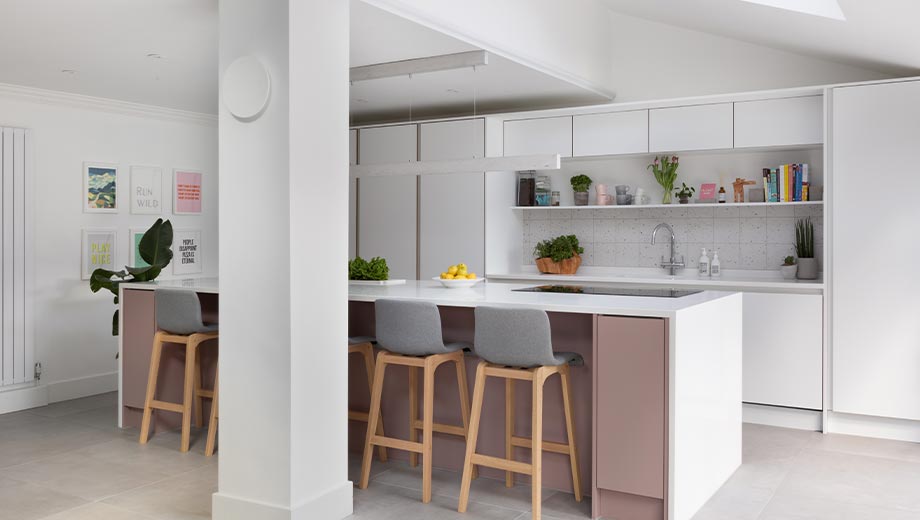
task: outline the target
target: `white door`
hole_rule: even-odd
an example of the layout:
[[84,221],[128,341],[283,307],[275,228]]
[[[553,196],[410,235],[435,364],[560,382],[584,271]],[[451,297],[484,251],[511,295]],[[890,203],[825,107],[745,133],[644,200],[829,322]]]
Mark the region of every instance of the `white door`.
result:
[[823,95],[740,102],[734,103],[734,148],[800,145],[813,145],[823,143],[824,110]]
[[559,154],[563,157],[572,157],[572,116],[540,118],[504,121],[504,156],[510,156],[540,154]]
[[631,111],[573,116],[573,153],[574,157],[624,154],[648,153],[648,142],[648,110]]
[[729,149],[733,147],[733,103],[728,103],[711,104],[655,109],[649,110],[649,152],[673,152],[718,149]]
[[920,242],[917,238],[920,208],[913,193],[920,170],[916,160],[917,146],[920,141],[920,81],[834,88],[832,100],[832,169],[829,174],[831,221],[831,318],[833,365],[832,406],[834,411],[916,420],[920,420],[920,279],[914,268],[915,259],[920,258]]
[[[385,258],[390,269],[390,279],[417,279],[417,176],[383,176],[378,177],[366,177],[359,179],[358,204],[358,236],[357,253],[367,259],[377,256]],[[417,160],[417,124],[363,129],[359,130],[359,161],[361,165],[403,162],[413,162]]]
[[[484,172],[441,175],[420,175],[419,220],[419,272],[422,280],[437,276],[451,265],[464,262],[472,272],[484,276]],[[435,160],[452,160],[484,157],[484,119],[468,120],[420,124],[420,157],[422,161]]]

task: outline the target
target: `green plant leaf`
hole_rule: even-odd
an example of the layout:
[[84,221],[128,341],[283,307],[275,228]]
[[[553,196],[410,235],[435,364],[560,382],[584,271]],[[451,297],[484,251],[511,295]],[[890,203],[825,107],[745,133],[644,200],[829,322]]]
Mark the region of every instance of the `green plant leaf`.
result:
[[173,254],[171,249],[173,238],[173,230],[170,221],[163,221],[163,219],[158,219],[144,234],[138,247],[138,251],[142,259],[149,265],[154,266],[164,267],[169,264]]
[[119,328],[119,309],[115,309],[112,320],[112,336],[118,336]]
[[548,240],[544,240],[536,245],[533,253],[535,258],[550,258],[555,262],[559,262],[573,257],[577,254],[581,254],[585,251],[579,244],[578,238],[574,235],[564,235]]
[[369,261],[358,256],[349,262],[348,267],[350,280],[385,280],[389,279],[389,269],[385,259],[378,257],[371,258]]

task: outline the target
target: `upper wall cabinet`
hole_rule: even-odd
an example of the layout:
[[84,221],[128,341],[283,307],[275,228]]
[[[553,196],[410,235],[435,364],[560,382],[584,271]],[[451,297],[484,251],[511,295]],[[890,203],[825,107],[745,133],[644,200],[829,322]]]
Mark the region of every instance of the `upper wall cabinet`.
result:
[[573,151],[575,157],[643,153],[647,153],[649,149],[649,133],[648,110],[633,111],[573,116]]
[[734,144],[735,148],[819,144],[823,143],[823,96],[811,96],[740,102],[734,104]]
[[542,118],[508,121],[504,121],[504,156],[509,156],[539,154],[559,154],[563,157],[572,157],[572,116]]
[[360,148],[359,161],[361,165],[412,162],[417,160],[417,124],[367,128],[360,130]]
[[420,124],[420,150],[419,154],[422,161],[435,160],[457,160],[484,157],[484,150],[485,146],[484,135],[485,122],[482,118],[478,119],[426,123]]
[[729,149],[733,147],[733,103],[728,103],[711,104],[655,109],[649,110],[649,152],[664,152],[721,149]]

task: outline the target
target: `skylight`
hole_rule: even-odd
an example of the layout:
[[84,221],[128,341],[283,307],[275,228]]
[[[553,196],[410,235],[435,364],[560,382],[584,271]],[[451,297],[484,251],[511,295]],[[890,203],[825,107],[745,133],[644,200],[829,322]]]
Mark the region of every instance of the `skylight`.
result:
[[741,0],[746,2],[812,15],[838,20],[845,21],[845,16],[837,0]]

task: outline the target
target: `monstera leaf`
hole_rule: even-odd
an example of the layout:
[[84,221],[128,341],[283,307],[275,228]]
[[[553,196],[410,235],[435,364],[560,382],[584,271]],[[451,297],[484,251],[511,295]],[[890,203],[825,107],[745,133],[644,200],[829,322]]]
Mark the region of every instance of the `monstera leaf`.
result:
[[141,258],[151,266],[157,266],[162,268],[169,264],[173,254],[171,248],[173,237],[173,230],[170,222],[159,219],[144,234],[138,248]]

